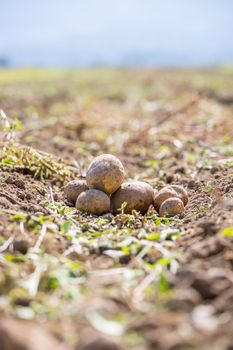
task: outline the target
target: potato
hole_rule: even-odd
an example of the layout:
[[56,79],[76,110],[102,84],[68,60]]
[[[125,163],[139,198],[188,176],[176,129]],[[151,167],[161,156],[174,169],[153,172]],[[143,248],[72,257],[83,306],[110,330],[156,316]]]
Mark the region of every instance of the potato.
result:
[[111,196],[111,211],[115,214],[120,213],[120,209],[125,201],[127,204],[124,209],[124,213],[131,213],[133,209],[143,214],[145,214],[148,210],[150,205],[153,204],[154,198],[154,191],[152,187],[148,184],[140,181],[131,182],[123,183],[119,189]]
[[119,159],[112,155],[108,154],[104,154],[99,156],[95,158],[89,167],[86,176],[87,185],[90,189],[92,188],[101,190],[108,194],[114,193],[121,185],[123,181],[124,177],[124,168],[122,164]]
[[90,214],[97,215],[101,215],[109,211],[110,211],[110,200],[106,193],[103,192],[99,190],[93,189],[88,189],[80,194],[77,199],[76,204],[76,208],[81,211]]
[[179,198],[172,197],[165,200],[161,205],[159,211],[160,216],[174,216],[183,213],[184,209],[184,205],[181,199]]
[[154,205],[155,210],[158,212],[159,212],[160,207],[163,202],[167,199],[173,197],[177,197],[177,193],[174,189],[166,187],[162,189],[155,194]]
[[186,206],[188,202],[188,194],[187,192],[182,186],[178,185],[171,185],[167,187],[170,188],[174,190],[175,190],[175,193],[176,191],[178,197],[183,201],[184,206]]
[[72,180],[74,181],[70,181],[64,188],[64,194],[67,200],[71,203],[75,205],[77,199],[79,195],[79,194],[88,189],[87,185],[85,180]]

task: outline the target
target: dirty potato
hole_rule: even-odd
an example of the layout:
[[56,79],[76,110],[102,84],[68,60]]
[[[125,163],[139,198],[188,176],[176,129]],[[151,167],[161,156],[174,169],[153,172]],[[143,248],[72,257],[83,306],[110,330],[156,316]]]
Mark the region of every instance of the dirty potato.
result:
[[137,211],[144,215],[148,210],[150,205],[153,204],[154,196],[154,191],[152,187],[148,184],[140,181],[131,182],[123,183],[119,189],[111,196],[111,211],[115,214],[120,213],[120,209],[121,209],[123,204],[126,203],[126,205],[124,208],[124,213],[131,213],[133,209]]
[[173,197],[177,197],[177,193],[174,189],[167,187],[166,187],[162,189],[155,194],[154,203],[154,207],[157,212],[159,212],[160,207],[163,202],[169,198]]
[[184,206],[186,206],[188,202],[188,194],[187,192],[182,186],[178,185],[171,185],[167,187],[170,188],[174,190],[175,190],[175,193],[176,191],[178,197],[183,201]]
[[103,192],[99,190],[93,189],[88,189],[80,194],[77,199],[76,204],[76,208],[81,211],[90,214],[97,215],[101,215],[109,211],[110,209],[110,200],[106,193]]
[[109,154],[105,154],[97,157],[93,160],[89,167],[86,175],[87,185],[90,189],[95,188],[93,189],[98,189],[105,192],[105,193],[110,194],[114,193],[121,185],[123,181],[124,177],[124,168],[120,160],[114,156]]
[[184,212],[184,205],[181,199],[179,198],[172,197],[165,200],[161,205],[159,211],[160,216],[174,216],[180,214]]
[[75,205],[77,199],[80,194],[84,191],[88,189],[87,185],[85,180],[72,180],[74,181],[70,181],[64,188],[64,195],[68,202],[73,203],[71,204]]

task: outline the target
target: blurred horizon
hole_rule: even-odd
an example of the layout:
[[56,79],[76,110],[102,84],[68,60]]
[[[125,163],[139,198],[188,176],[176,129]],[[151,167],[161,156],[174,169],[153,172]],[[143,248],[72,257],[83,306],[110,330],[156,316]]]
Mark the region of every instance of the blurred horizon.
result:
[[185,67],[194,66],[213,66],[233,63],[233,47],[230,36],[233,31],[233,1],[229,0],[172,0],[120,0],[116,1],[98,0],[75,1],[55,0],[35,2],[33,3],[28,0],[17,2],[13,0],[2,0],[0,6],[0,19],[1,23],[0,40],[0,66],[18,67],[23,66],[76,68],[95,66],[169,66]]

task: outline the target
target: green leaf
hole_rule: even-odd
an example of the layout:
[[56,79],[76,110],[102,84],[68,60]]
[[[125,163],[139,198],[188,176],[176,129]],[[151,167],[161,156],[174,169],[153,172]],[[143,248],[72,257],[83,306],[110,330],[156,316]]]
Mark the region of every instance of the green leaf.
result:
[[22,220],[28,217],[26,216],[28,215],[26,215],[22,213],[19,213],[12,215],[12,219],[17,220]]
[[164,258],[159,258],[161,259],[157,260],[156,265],[166,266],[170,264],[171,262],[171,258],[167,257],[162,257]]
[[158,233],[150,233],[152,234],[148,234],[147,239],[151,241],[156,241],[160,238],[160,234]]
[[70,221],[65,221],[61,226],[61,232],[62,234],[66,234],[69,230],[71,223]]
[[5,254],[4,258],[5,258],[6,261],[11,262],[19,263],[24,262],[28,259],[27,258],[26,256],[19,255]]
[[168,281],[167,280],[164,274],[161,273],[159,283],[159,289],[161,293],[167,293],[169,289]]
[[221,237],[222,236],[229,237],[233,237],[233,227],[229,227],[224,229],[220,232]]
[[58,278],[54,276],[47,276],[43,279],[45,280],[42,280],[40,288],[43,290],[48,291],[53,291],[59,288],[60,286],[60,284]]

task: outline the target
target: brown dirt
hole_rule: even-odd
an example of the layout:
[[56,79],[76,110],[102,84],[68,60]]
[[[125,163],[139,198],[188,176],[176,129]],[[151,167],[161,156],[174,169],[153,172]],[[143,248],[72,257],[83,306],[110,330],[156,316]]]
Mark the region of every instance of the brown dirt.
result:
[[[169,293],[158,293],[158,282],[153,274],[153,269],[147,266],[161,259],[161,251],[155,247],[148,248],[142,258],[138,256],[142,249],[138,241],[127,254],[118,256],[119,248],[117,244],[128,237],[139,241],[143,235],[163,231],[164,225],[157,227],[150,217],[156,214],[152,208],[148,217],[133,218],[133,223],[128,223],[128,217],[123,215],[117,217],[107,214],[102,218],[107,221],[102,226],[88,215],[79,216],[76,224],[81,236],[81,250],[77,249],[73,240],[49,227],[40,247],[45,255],[61,258],[65,255],[81,265],[79,294],[81,299],[71,302],[72,311],[62,293],[47,291],[42,282],[36,297],[16,297],[13,306],[3,308],[0,301],[1,321],[4,325],[5,316],[13,319],[0,328],[0,334],[4,340],[1,350],[37,349],[28,337],[19,338],[16,322],[22,325],[23,332],[30,332],[34,324],[34,331],[50,333],[39,335],[50,343],[60,343],[58,349],[85,350],[151,349],[172,350],[179,349],[232,350],[233,339],[233,236],[222,236],[222,231],[233,226],[233,172],[232,151],[233,135],[231,98],[224,98],[226,91],[232,92],[232,72],[216,71],[175,71],[119,71],[93,72],[93,79],[76,76],[54,82],[39,83],[27,82],[3,84],[0,105],[8,116],[17,116],[23,123],[24,129],[17,134],[18,142],[65,159],[69,165],[74,166],[80,177],[84,177],[88,165],[93,156],[103,153],[112,153],[120,157],[126,169],[127,177],[148,181],[154,188],[161,188],[167,184],[181,184],[188,190],[189,201],[184,214],[171,223],[171,228],[183,232],[176,241],[167,240],[161,245],[174,255],[179,265],[175,273],[169,268],[165,272]],[[20,170],[10,172],[3,166],[0,173],[0,234],[3,244],[0,248],[0,255],[10,254],[21,259],[37,244],[41,225],[36,221],[39,216],[47,218],[61,229],[65,214],[52,206],[51,201],[68,208],[62,193],[62,186],[51,178],[38,180]],[[10,267],[1,257],[0,292],[2,299],[21,285],[17,281],[23,279],[23,275],[34,271],[33,261],[23,261],[9,272]],[[99,311],[111,320],[122,316],[124,327],[123,335],[107,335],[96,326],[95,312]],[[57,307],[58,311],[50,314],[42,308],[28,323],[20,319],[16,306],[28,306],[33,304],[33,298],[44,307]],[[123,278],[124,269],[141,271],[135,281],[130,279],[132,286],[127,285],[127,277]],[[100,234],[96,243],[86,242],[84,238],[90,234]],[[108,236],[103,232],[116,229],[122,230],[119,237]],[[136,288],[147,282],[147,278],[151,279],[152,291]],[[13,216],[20,212],[29,217],[22,220]],[[38,349],[53,347],[49,344]],[[86,278],[83,287],[81,279]],[[18,266],[23,266],[23,273]]]

